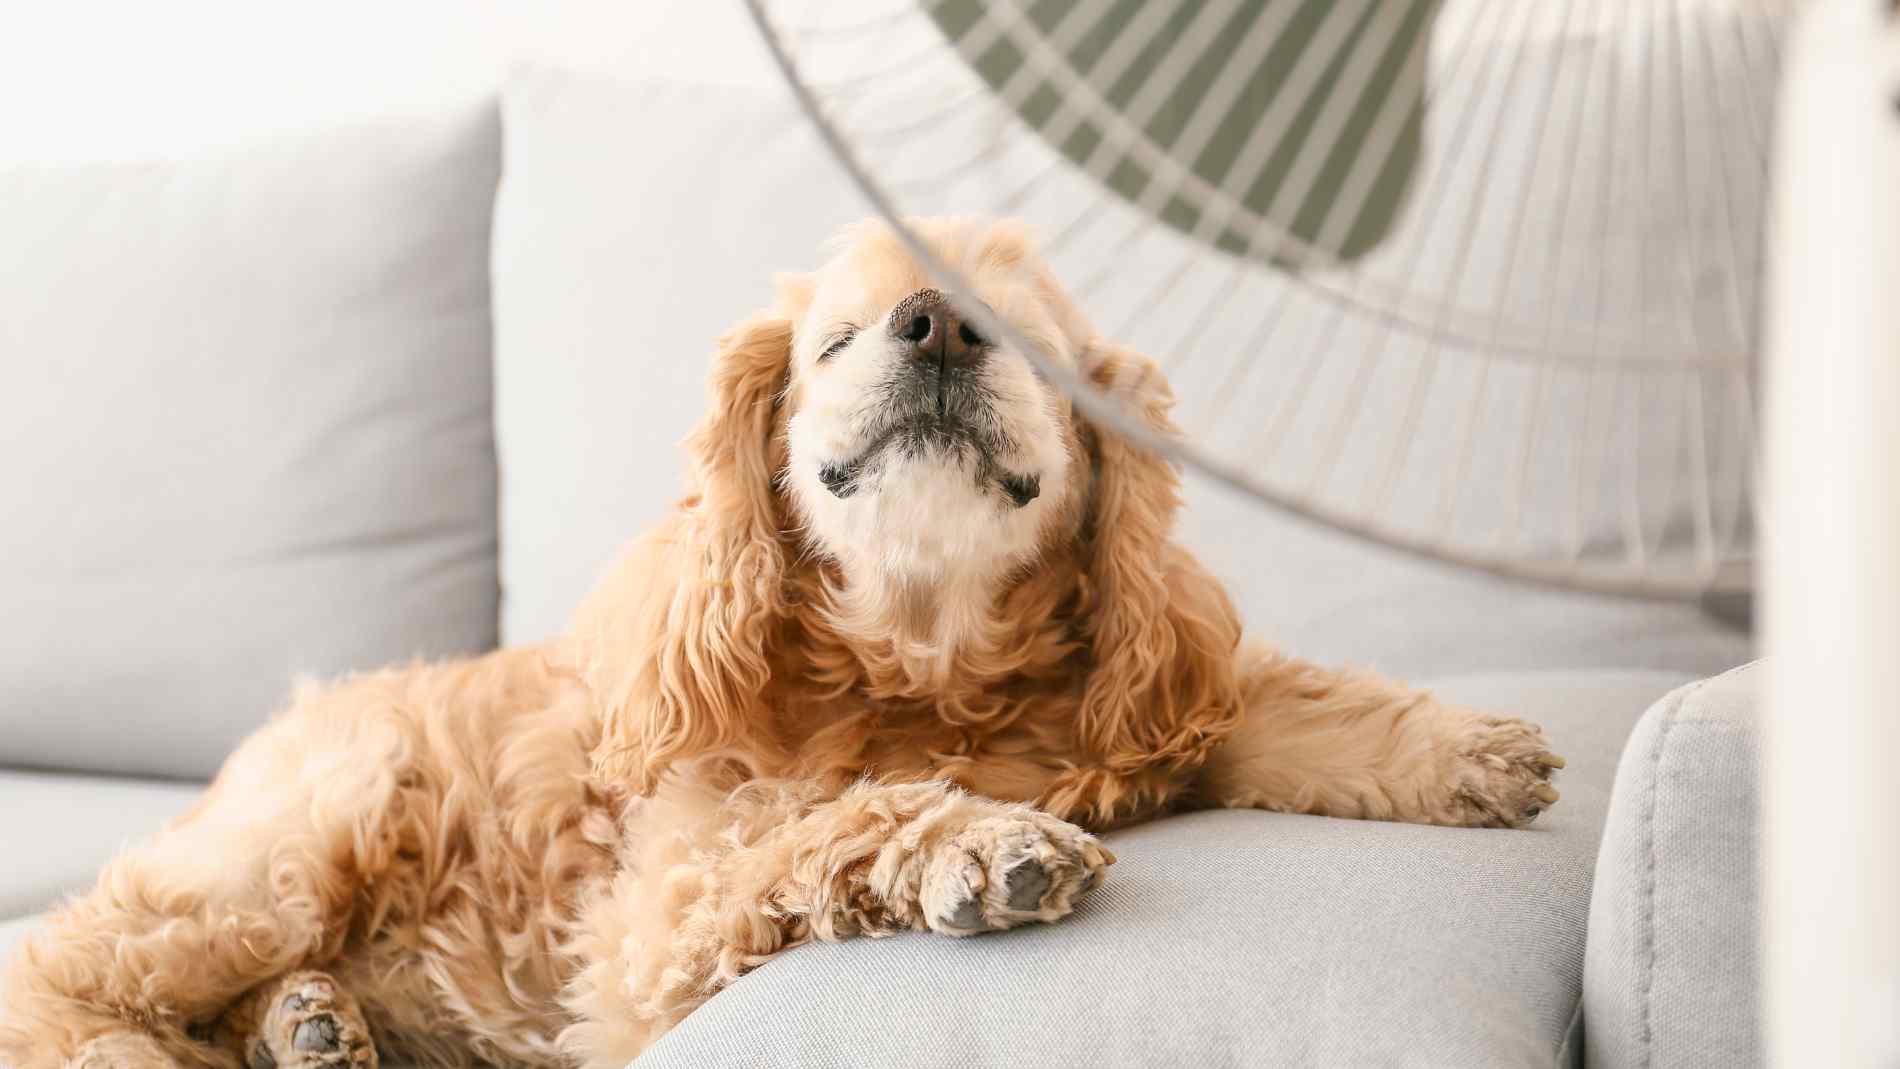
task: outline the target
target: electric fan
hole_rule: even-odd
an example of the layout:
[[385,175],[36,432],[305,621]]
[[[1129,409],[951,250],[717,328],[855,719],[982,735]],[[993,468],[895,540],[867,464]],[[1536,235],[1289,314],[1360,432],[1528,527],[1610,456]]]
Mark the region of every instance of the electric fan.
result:
[[[1591,590],[1683,597],[1745,592],[1753,540],[1756,327],[1770,119],[1785,5],[1718,0],[747,0],[780,67],[837,158],[955,299],[966,287],[904,228],[908,216],[969,213],[1025,217],[1040,232],[1044,254],[1102,332],[1151,356],[1173,383],[1182,440],[1157,440],[1120,414],[1119,400],[1017,343],[1092,417],[1266,503],[1414,552],[1510,575]],[[993,336],[1011,338],[1014,328],[971,301],[962,310]]]

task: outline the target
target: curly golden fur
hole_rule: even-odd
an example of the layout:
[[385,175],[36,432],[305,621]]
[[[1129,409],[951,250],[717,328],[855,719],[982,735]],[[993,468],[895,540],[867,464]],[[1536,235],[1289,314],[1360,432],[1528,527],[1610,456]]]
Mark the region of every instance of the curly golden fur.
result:
[[[0,1058],[17,1067],[374,1066],[379,1054],[434,1065],[622,1066],[712,993],[777,952],[807,941],[925,929],[958,936],[1062,917],[1114,860],[1091,834],[1184,807],[1231,806],[1456,825],[1522,826],[1557,797],[1547,780],[1560,763],[1531,724],[1481,716],[1373,676],[1321,669],[1243,639],[1223,588],[1169,537],[1179,492],[1169,464],[1087,424],[1014,353],[958,326],[889,229],[853,227],[818,273],[781,279],[776,302],[720,340],[703,421],[688,442],[694,491],[661,526],[630,545],[557,641],[457,662],[389,669],[305,693],[236,751],[195,811],[107,867],[93,890],[60,908],[12,961],[0,993]],[[1095,335],[1013,224],[941,219],[920,224],[937,251],[1045,352],[1119,394],[1156,432],[1171,433],[1168,387],[1148,360]]]

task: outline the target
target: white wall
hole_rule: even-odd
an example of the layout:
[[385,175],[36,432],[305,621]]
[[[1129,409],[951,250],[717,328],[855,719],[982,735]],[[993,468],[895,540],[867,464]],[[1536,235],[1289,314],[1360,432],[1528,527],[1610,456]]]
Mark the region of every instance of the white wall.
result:
[[492,89],[512,63],[541,60],[579,66],[722,82],[777,84],[740,0],[327,0],[295,3],[267,0],[0,0],[0,161],[161,156],[344,117],[406,112]]

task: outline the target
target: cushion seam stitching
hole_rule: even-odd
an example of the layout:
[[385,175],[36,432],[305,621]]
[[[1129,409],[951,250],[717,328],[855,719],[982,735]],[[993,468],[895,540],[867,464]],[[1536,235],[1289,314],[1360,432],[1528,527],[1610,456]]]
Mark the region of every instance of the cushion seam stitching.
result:
[[1652,1063],[1653,1023],[1652,1003],[1655,979],[1655,917],[1657,856],[1655,826],[1660,768],[1670,732],[1676,724],[1681,710],[1690,698],[1710,681],[1704,680],[1685,688],[1664,714],[1650,755],[1647,797],[1643,822],[1644,852],[1641,922],[1642,987],[1639,1001],[1641,1016],[1638,1038],[1640,1055],[1638,1065],[1647,1066]]

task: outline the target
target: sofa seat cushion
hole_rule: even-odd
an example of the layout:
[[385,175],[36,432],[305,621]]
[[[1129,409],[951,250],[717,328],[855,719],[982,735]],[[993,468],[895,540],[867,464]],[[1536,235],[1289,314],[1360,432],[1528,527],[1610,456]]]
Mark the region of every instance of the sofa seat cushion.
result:
[[961,941],[918,934],[802,948],[770,962],[700,1008],[638,1061],[640,1069],[705,1066],[1070,1065],[1385,1064],[1526,1066],[1574,1061],[1591,879],[1618,754],[1641,712],[1683,678],[1667,673],[1599,671],[1463,678],[1437,687],[1443,697],[1540,721],[1570,764],[1559,780],[1564,799],[1528,831],[1460,830],[1246,812],[1190,814],[1117,833],[1110,840],[1119,859],[1105,884],[1061,923]]
[[0,840],[7,844],[5,864],[0,864],[0,922],[45,909],[69,894],[90,888],[100,868],[126,845],[150,836],[193,805],[205,789],[202,784],[178,781],[146,780],[58,773],[0,770]]

